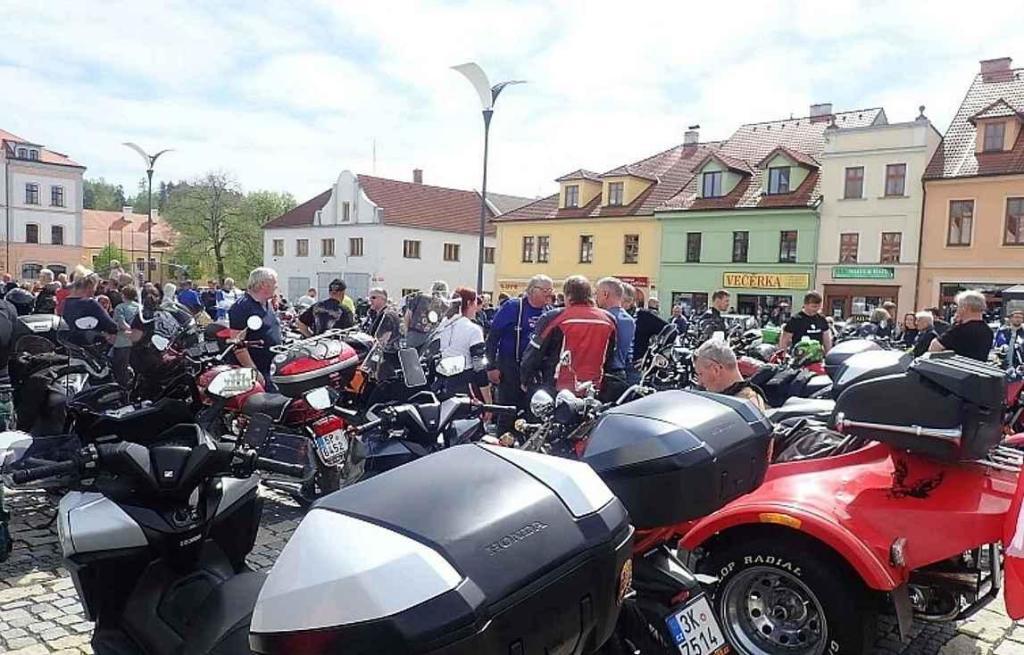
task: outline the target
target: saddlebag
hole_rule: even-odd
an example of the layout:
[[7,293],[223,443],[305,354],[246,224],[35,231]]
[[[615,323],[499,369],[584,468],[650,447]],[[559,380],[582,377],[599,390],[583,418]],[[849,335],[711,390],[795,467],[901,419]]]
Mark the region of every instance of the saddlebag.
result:
[[582,463],[509,449],[468,445],[452,447],[322,498],[305,517],[279,557],[256,603],[249,641],[254,652],[265,654],[394,654],[475,655],[492,653],[532,655],[591,653],[611,635],[623,597],[629,590],[632,532],[625,509],[589,467]]
[[915,361],[906,372],[877,378],[854,384],[841,393],[837,401],[835,413],[835,427],[845,433],[885,442],[906,450],[950,461],[978,459],[985,456],[1002,439],[1002,406],[1005,382],[1003,372],[997,368],[972,359],[945,353],[931,353]]
[[591,431],[583,458],[601,477],[626,507],[634,526],[643,529],[667,526],[708,515],[734,499],[756,489],[763,481],[767,469],[772,426],[762,413],[746,402],[733,397],[710,393],[674,390],[661,392],[625,404],[602,414]]
[[343,389],[350,383],[355,373],[359,359],[357,351],[343,340],[334,338],[325,338],[301,344],[284,353],[275,356],[271,373],[271,378],[281,394],[296,399],[312,389],[329,386],[338,389]]

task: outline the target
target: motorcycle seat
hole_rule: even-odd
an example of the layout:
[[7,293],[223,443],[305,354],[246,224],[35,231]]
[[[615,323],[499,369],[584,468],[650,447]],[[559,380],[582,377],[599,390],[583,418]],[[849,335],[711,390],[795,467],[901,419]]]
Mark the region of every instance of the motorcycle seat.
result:
[[243,414],[251,416],[258,414],[263,414],[268,416],[275,421],[280,421],[283,417],[284,413],[292,399],[281,394],[264,392],[259,392],[253,394],[247,398],[242,409]]
[[786,400],[781,407],[770,409],[766,412],[766,416],[774,423],[779,423],[785,420],[796,417],[805,418],[812,418],[820,420],[828,420],[835,408],[835,401],[828,399],[815,399],[794,397]]
[[182,655],[230,655],[249,652],[249,630],[252,612],[266,577],[262,572],[247,571],[232,577],[217,587],[203,600],[186,629],[186,637],[179,651]]

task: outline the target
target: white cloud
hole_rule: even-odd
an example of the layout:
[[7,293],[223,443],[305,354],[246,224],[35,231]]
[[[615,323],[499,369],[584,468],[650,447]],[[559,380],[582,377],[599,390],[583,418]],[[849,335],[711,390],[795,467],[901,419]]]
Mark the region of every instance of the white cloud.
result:
[[[141,174],[134,155],[119,144],[130,139],[150,148],[174,147],[176,151],[160,162],[158,177],[175,180],[218,168],[232,171],[246,188],[288,189],[302,199],[327,188],[342,167],[370,173],[376,144],[376,174],[408,180],[412,167],[424,167],[427,182],[463,187],[479,186],[482,130],[474,93],[449,66],[475,59],[496,79],[525,78],[530,84],[509,89],[498,104],[492,130],[491,189],[528,195],[549,194],[556,176],[579,166],[601,170],[644,157],[679,142],[686,125],[699,122],[704,139],[726,138],[739,123],[805,114],[812,102],[832,101],[838,109],[884,105],[891,120],[911,119],[921,103],[942,130],[956,108],[981,58],[1016,54],[1024,62],[1010,4],[985,6],[985,20],[937,11],[926,2],[885,3],[865,2],[700,3],[520,0],[504,2],[265,3],[202,6],[180,0],[160,3],[54,1],[30,6],[6,3],[0,36],[6,46],[0,56],[0,127],[45,143],[88,165],[89,173],[132,186]],[[1004,11],[1006,20],[988,20]]]

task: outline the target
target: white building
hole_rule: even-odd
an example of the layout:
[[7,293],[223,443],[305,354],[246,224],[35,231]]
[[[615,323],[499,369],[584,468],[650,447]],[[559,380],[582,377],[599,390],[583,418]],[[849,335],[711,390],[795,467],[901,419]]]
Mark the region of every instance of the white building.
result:
[[[342,171],[332,188],[264,225],[264,264],[278,271],[281,289],[293,300],[315,286],[322,298],[331,279],[345,279],[350,297],[366,297],[369,288],[381,286],[395,299],[417,290],[428,290],[432,280],[444,280],[454,289],[457,285],[476,287],[480,206],[479,193],[422,184],[422,171],[416,169],[411,183]],[[528,199],[488,193],[488,221],[485,243],[484,291],[494,289],[494,228],[489,218],[532,201]]]
[[48,267],[56,272],[69,271],[82,260],[82,246],[83,166],[64,155],[4,131],[0,130],[0,225],[0,271],[10,272],[17,278],[34,279],[41,268]]
[[825,147],[822,157],[820,223],[816,278],[816,285],[825,295],[824,312],[837,316],[868,313],[889,299],[896,303],[900,314],[916,311],[913,305],[916,286],[923,198],[922,175],[941,139],[941,135],[924,115],[920,114],[914,121],[825,131]]

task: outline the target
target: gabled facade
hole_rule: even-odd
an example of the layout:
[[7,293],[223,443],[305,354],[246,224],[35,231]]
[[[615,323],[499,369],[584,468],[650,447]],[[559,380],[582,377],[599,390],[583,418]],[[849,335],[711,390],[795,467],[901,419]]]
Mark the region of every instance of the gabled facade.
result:
[[821,156],[826,128],[845,129],[886,123],[885,112],[877,108],[832,114],[831,105],[814,105],[810,116],[741,126],[725,143],[696,164],[690,183],[656,210],[661,229],[660,280],[664,298],[696,310],[706,307],[711,293],[720,287],[730,290],[736,310],[751,315],[777,305],[800,306],[803,294],[813,286],[819,234],[817,209],[821,199]]
[[924,175],[925,196],[918,296],[920,305],[949,305],[958,291],[968,288],[983,289],[992,306],[1000,305],[1000,290],[1019,283],[1024,275],[1024,112],[1024,69],[1013,68],[1010,57],[983,61],[963,101]]
[[711,153],[718,144],[698,143],[697,132],[692,130],[685,135],[684,143],[632,164],[620,166],[600,174],[580,169],[557,178],[559,192],[496,218],[498,290],[515,295],[521,292],[532,275],[542,273],[551,276],[558,285],[569,275],[584,274],[593,281],[606,276],[615,276],[636,286],[643,300],[658,293],[659,235],[653,211],[691,181],[693,165]]
[[46,267],[58,272],[70,272],[82,259],[82,195],[84,167],[61,154],[0,129],[0,245],[0,271],[10,272],[16,279],[34,280],[42,268]]
[[835,316],[865,315],[886,301],[895,302],[901,314],[915,311],[914,297],[917,285],[917,266],[923,193],[921,178],[942,137],[922,112],[914,121],[854,128],[826,130],[824,151],[821,157],[822,193],[816,286],[825,296],[825,311]]
[[[451,286],[476,287],[480,206],[480,195],[475,192],[422,184],[422,171],[415,170],[413,183],[342,171],[333,187],[264,225],[264,264],[277,270],[282,291],[293,300],[314,286],[324,298],[329,282],[335,278],[345,279],[352,297],[366,297],[369,288],[383,286],[394,299],[428,288],[433,280],[444,280]],[[488,193],[488,218],[527,203],[529,199]],[[490,231],[485,240],[484,292],[493,291],[494,227],[489,224]]]

